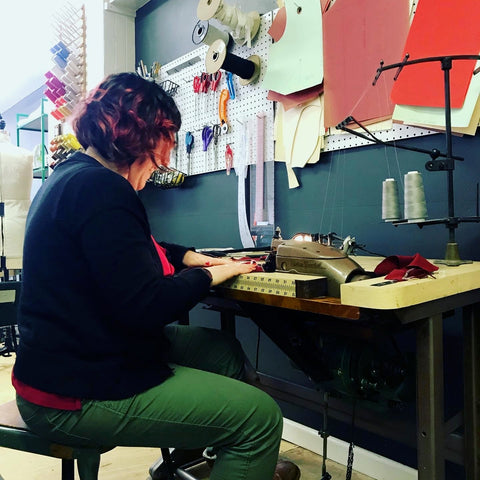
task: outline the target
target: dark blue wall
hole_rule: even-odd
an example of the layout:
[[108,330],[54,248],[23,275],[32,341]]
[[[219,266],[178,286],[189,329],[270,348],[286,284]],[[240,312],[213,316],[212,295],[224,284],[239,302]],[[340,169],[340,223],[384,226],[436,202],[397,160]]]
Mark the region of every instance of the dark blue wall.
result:
[[[322,153],[319,163],[296,171],[302,187],[289,190],[284,165],[277,162],[275,166],[275,221],[281,228],[285,238],[299,231],[328,233],[335,232],[341,236],[354,235],[359,244],[365,245],[368,250],[386,255],[397,254],[408,255],[418,252],[427,258],[444,258],[448,233],[444,225],[433,225],[420,228],[414,225],[393,226],[381,220],[382,180],[393,175],[400,184],[405,173],[416,169],[422,173],[429,218],[444,218],[448,213],[446,172],[430,172],[424,169],[425,162],[430,159],[428,155],[376,146],[367,146],[347,150]],[[237,177],[232,173],[229,177],[223,171],[187,178],[181,189],[165,190],[150,186],[140,194],[147,204],[155,233],[170,241],[181,241],[201,247],[241,247],[237,221]],[[476,215],[477,203],[477,186],[480,181],[480,166],[478,158],[480,151],[480,137],[453,138],[453,154],[465,158],[463,162],[457,161],[454,173],[455,214],[462,217]],[[480,260],[480,226],[476,223],[462,223],[456,233],[462,258]],[[445,138],[442,133],[403,141],[399,143],[429,150],[438,148],[444,151]]]

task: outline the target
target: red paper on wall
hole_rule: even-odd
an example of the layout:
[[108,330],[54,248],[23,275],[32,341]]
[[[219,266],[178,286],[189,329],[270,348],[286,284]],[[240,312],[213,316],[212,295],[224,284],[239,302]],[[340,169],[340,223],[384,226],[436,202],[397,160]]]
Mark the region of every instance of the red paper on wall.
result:
[[[415,13],[409,32],[401,61],[408,52],[408,61],[429,57],[456,55],[478,55],[480,51],[480,0],[463,0],[459,1],[445,0],[420,0]],[[391,96],[393,103],[399,104],[434,107],[445,107],[444,74],[439,61],[404,66],[392,89]],[[475,60],[455,60],[450,73],[451,108],[462,108],[475,64]]]
[[324,77],[325,128],[337,125],[350,115],[362,123],[370,123],[374,119],[390,118],[395,107],[390,98],[394,73],[389,71],[384,73],[376,86],[371,85],[382,60],[387,64],[398,62],[408,34],[409,26],[409,0],[336,0],[323,15]]

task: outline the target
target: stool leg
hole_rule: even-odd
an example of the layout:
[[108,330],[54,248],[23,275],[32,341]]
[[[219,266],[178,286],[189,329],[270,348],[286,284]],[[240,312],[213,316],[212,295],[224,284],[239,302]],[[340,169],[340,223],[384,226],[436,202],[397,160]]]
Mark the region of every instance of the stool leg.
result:
[[193,476],[184,470],[180,468],[177,468],[176,472],[175,470],[175,473],[178,477],[181,480],[199,480],[198,478]]
[[61,480],[74,480],[74,462],[76,462],[72,459],[62,459],[62,465]]
[[77,467],[80,479],[81,480],[98,480],[98,475],[100,464],[100,453],[88,453],[90,454],[80,455],[77,460]]
[[174,467],[172,458],[170,452],[168,448],[161,448],[161,452],[163,461],[167,469],[168,479],[169,480],[173,480],[175,479],[174,474]]

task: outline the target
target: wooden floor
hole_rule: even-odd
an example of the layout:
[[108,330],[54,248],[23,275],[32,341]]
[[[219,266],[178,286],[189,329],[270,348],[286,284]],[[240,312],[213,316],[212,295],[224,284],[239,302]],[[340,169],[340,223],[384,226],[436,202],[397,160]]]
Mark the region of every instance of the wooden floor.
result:
[[[118,447],[102,455],[99,480],[147,480],[149,467],[161,456],[158,448],[134,448]],[[8,449],[0,448],[0,480],[61,480],[60,460]],[[322,476],[322,458],[310,451],[284,441],[281,446],[280,458],[293,461],[301,468],[301,480],[320,480]],[[14,361],[14,357],[0,357],[0,404],[14,398],[14,390],[10,382],[11,369]],[[333,480],[345,480],[345,467],[334,462],[327,461],[327,470]],[[194,474],[203,480],[208,478],[208,466],[198,466]],[[354,472],[351,480],[374,480],[367,476]]]

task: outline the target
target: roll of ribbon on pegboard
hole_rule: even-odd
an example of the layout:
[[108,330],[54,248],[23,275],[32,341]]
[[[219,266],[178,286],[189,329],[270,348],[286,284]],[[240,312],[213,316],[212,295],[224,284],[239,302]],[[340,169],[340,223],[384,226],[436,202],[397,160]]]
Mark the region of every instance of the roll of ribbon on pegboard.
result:
[[256,55],[252,55],[246,60],[227,51],[227,46],[223,40],[219,39],[211,44],[206,55],[205,62],[207,73],[214,73],[221,69],[228,71],[240,77],[240,84],[244,86],[251,83],[255,83],[258,79],[260,74],[260,57]]
[[427,209],[422,176],[420,172],[416,171],[411,171],[404,175],[404,207],[405,217],[408,221],[415,222],[424,221],[427,217]]
[[235,42],[239,45],[243,45],[247,43],[248,47],[251,47],[251,42],[256,36],[259,30],[260,24],[260,14],[256,11],[245,13],[241,12],[237,7],[226,4],[223,0],[199,0],[197,8],[197,15],[200,20],[209,20],[213,18],[220,22],[228,28]]
[[387,222],[399,220],[400,218],[400,211],[398,189],[395,179],[391,178],[387,178],[387,179],[383,181],[382,188],[382,219]]
[[218,29],[212,25],[210,25],[208,21],[203,20],[199,20],[195,26],[192,35],[192,42],[197,45],[203,43],[207,45],[211,45],[215,40],[219,39],[223,40],[227,47],[230,43],[231,37],[228,32],[223,31]]

